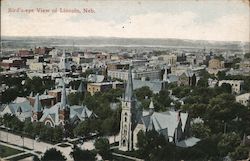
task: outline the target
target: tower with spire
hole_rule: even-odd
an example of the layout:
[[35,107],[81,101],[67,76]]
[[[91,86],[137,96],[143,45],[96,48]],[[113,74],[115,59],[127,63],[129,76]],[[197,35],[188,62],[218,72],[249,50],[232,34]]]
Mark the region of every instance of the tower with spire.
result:
[[61,94],[61,99],[59,111],[59,121],[61,125],[66,125],[64,124],[68,123],[70,115],[70,112],[67,102],[66,89],[64,81],[63,82],[63,86]]
[[128,79],[124,96],[122,100],[122,108],[120,126],[120,135],[119,146],[119,150],[126,151],[130,151],[134,149],[133,146],[133,132],[137,123],[137,111],[135,105],[135,98],[133,92],[133,85],[132,78],[131,65],[129,68],[128,75]]
[[36,94],[35,99],[34,105],[34,109],[32,113],[32,121],[34,122],[38,122],[39,120],[42,116],[43,112],[42,111],[42,107],[41,103],[39,99],[39,94]]
[[66,54],[64,49],[63,52],[61,59],[60,57],[60,60],[59,67],[62,72],[65,72],[67,69],[67,59]]

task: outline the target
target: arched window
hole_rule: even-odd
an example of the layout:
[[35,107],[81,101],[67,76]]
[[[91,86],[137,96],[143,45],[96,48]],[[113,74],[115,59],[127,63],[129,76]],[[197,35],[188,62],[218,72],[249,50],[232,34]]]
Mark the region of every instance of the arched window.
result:
[[122,143],[123,146],[126,146],[126,140],[124,139]]
[[127,117],[126,118],[125,116],[124,121],[127,122]]

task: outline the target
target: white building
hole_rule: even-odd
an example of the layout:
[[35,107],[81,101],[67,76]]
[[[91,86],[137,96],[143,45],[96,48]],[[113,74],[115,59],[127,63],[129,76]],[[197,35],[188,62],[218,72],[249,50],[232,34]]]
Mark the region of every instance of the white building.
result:
[[230,84],[231,85],[232,93],[240,94],[242,89],[242,86],[244,82],[243,80],[221,80],[220,82],[219,80],[218,86],[220,86],[224,83]]
[[236,96],[236,102],[238,102],[245,106],[247,106],[250,102],[250,93],[246,93],[244,94],[243,94]]
[[[146,69],[148,68],[142,69],[144,68],[140,68],[136,69],[133,69],[132,71],[132,75],[133,79],[144,79],[155,80],[159,80],[160,78],[160,74],[162,72],[158,69]],[[123,80],[128,80],[128,70],[108,70],[108,76],[112,78],[117,78]]]

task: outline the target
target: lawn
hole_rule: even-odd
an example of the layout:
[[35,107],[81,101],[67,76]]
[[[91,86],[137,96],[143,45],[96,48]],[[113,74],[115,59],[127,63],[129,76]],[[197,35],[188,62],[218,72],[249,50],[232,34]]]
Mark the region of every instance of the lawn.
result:
[[0,146],[0,156],[1,158],[9,156],[20,153],[23,151],[18,150],[8,147],[1,145]]

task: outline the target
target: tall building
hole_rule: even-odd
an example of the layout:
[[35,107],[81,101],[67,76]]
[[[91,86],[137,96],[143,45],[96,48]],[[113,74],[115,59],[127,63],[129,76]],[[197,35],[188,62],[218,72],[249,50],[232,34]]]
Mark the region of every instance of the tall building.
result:
[[59,121],[61,125],[65,125],[65,124],[69,123],[69,119],[70,115],[69,117],[70,113],[69,106],[67,103],[67,99],[66,92],[65,83],[63,83],[63,86],[61,98],[61,105],[59,109]]
[[41,103],[39,99],[39,94],[37,94],[35,98],[34,106],[34,110],[32,112],[32,121],[35,122],[39,121],[39,120],[42,116],[43,112],[42,114],[42,107]]
[[133,92],[132,76],[131,67],[129,67],[128,78],[127,84],[124,97],[123,96],[122,105],[121,119],[120,126],[120,133],[119,150],[126,151],[130,151],[134,149],[133,145],[133,132],[137,124],[138,116],[139,112],[136,107],[136,103],[135,98]]

